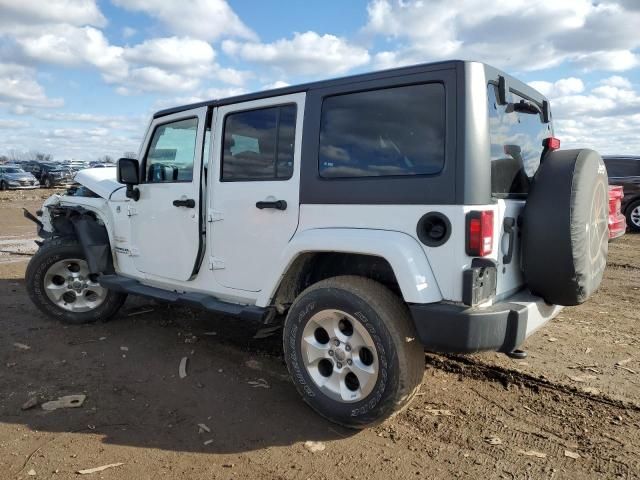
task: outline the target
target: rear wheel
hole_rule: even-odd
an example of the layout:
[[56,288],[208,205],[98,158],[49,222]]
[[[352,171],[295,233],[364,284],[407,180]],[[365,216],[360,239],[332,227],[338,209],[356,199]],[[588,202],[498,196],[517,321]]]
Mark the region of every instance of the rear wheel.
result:
[[109,319],[118,311],[126,298],[126,294],[110,291],[99,284],[97,275],[91,274],[81,246],[73,239],[58,238],[45,243],[32,258],[27,268],[26,276],[27,288],[30,298],[39,309],[49,316],[71,324],[80,324]]
[[46,188],[52,188],[54,187],[53,180],[49,177],[47,177],[44,183]]
[[322,416],[334,422],[350,428],[362,428],[382,421],[398,412],[409,403],[419,388],[424,370],[424,351],[419,343],[407,308],[398,297],[382,285],[367,278],[352,276],[342,276],[321,281],[305,290],[294,302],[285,321],[284,338],[285,360],[295,385],[305,401]]
[[4,180],[0,181],[0,191],[3,191],[7,189],[7,188],[6,184]]
[[627,208],[626,218],[627,224],[631,230],[636,232],[640,232],[640,200],[636,200],[630,204]]

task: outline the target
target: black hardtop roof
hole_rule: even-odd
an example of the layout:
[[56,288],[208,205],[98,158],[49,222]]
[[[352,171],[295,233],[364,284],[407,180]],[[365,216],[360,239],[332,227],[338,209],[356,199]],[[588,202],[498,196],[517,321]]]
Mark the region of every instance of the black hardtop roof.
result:
[[360,81],[365,81],[439,70],[455,68],[471,62],[460,60],[449,60],[445,61],[421,64],[359,74],[319,81],[268,90],[219,99],[215,99],[161,110],[154,114],[152,118],[157,118],[191,109],[208,106],[212,107],[231,104],[283,95],[308,91],[308,90],[335,86],[352,83]]

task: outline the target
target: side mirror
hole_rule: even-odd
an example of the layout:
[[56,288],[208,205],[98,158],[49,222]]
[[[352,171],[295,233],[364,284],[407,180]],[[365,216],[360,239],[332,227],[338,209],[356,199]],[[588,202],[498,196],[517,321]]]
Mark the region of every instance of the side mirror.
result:
[[139,184],[139,163],[136,159],[124,158],[119,158],[117,166],[117,180],[118,182],[126,185],[126,196],[138,202],[141,193],[134,186]]

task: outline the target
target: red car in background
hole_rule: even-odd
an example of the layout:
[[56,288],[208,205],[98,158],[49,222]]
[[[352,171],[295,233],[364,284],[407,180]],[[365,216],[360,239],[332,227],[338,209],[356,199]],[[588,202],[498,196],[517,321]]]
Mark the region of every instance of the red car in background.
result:
[[621,211],[621,206],[624,195],[622,186],[613,186],[609,185],[609,214],[608,218],[609,234],[609,239],[611,240],[620,237],[625,233],[627,225],[625,217]]

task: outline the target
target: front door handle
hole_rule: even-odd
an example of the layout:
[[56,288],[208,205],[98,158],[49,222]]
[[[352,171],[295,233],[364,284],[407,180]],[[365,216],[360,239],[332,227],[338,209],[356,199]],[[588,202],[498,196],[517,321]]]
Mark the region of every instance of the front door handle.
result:
[[195,204],[196,206],[195,200],[191,199],[182,199],[180,200],[175,200],[172,202],[174,206],[179,207],[191,208],[195,208]]
[[284,200],[278,200],[274,201],[258,201],[255,206],[259,209],[263,209],[267,208],[281,210],[286,210],[287,208],[287,202]]

